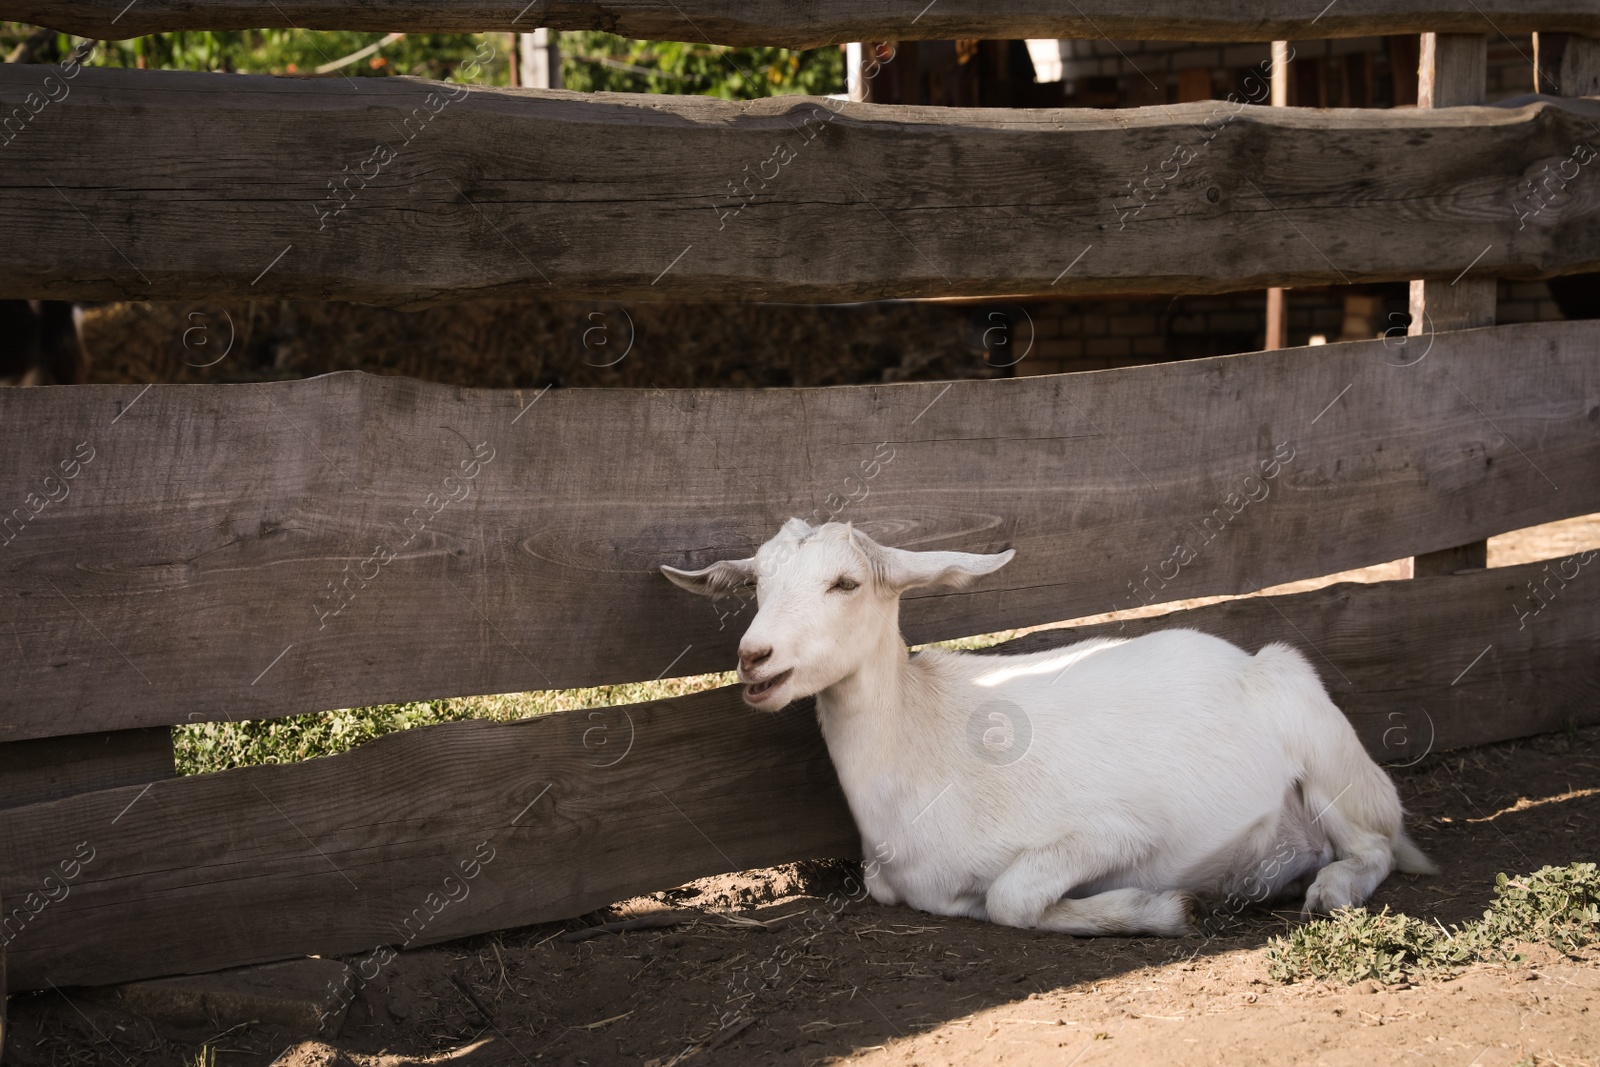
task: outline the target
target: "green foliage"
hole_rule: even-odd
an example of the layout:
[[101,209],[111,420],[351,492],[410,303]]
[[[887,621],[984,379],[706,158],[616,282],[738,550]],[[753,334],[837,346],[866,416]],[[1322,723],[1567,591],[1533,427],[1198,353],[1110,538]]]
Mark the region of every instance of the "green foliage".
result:
[[[114,42],[101,42],[90,65],[273,74],[311,73],[384,39],[385,34],[341,31],[255,30],[247,31],[183,31]],[[339,68],[335,76],[379,76],[406,74],[438,79],[448,78],[488,35],[460,34],[408,34],[362,59]],[[489,84],[503,84],[509,79],[504,41],[489,41],[497,56],[476,79]]]
[[[381,41],[388,35],[368,32],[267,29],[236,31],[180,31],[117,41],[98,41],[85,65],[268,74],[308,74]],[[486,41],[495,54],[472,81],[487,84],[508,83],[508,34],[408,34],[383,45],[373,54],[344,66],[327,76],[382,76],[404,74],[440,79],[447,78]],[[0,47],[8,51],[35,29],[14,22],[0,25]],[[42,59],[63,57],[78,41],[64,34]]]
[[1499,873],[1496,879],[1496,900],[1479,924],[1479,935],[1484,944],[1498,949],[1505,942],[1512,940],[1547,944],[1569,953],[1600,940],[1600,870],[1595,863],[1578,863],[1562,868],[1546,867],[1530,875],[1514,878]]
[[560,34],[564,87],[576,90],[708,95],[728,99],[749,99],[788,94],[827,95],[844,91],[843,56],[837,46],[801,51],[778,48],[730,48],[674,42],[639,42],[600,32],[579,31]]
[[1305,978],[1324,978],[1349,983],[1370,979],[1386,983],[1396,982],[1413,973],[1436,969],[1444,963],[1440,958],[1440,931],[1428,924],[1402,914],[1390,914],[1387,908],[1374,915],[1363,908],[1343,909],[1330,918],[1318,920],[1296,929],[1287,939],[1275,938],[1268,949],[1269,975],[1281,981],[1290,982]]
[[473,718],[507,721],[550,712],[659,700],[733,683],[733,674],[717,674],[645,683],[635,683],[570,690],[456,698],[332,711],[274,719],[191,724],[175,727],[172,732],[179,774],[209,773],[242,766],[295,762],[340,753],[392,732]]
[[1303,925],[1286,938],[1274,938],[1267,949],[1270,976],[1286,983],[1312,977],[1349,983],[1369,979],[1389,984],[1414,976],[1450,973],[1471,962],[1516,959],[1515,943],[1544,943],[1568,953],[1600,940],[1600,870],[1594,863],[1577,863],[1562,867],[1546,867],[1526,876],[1497,875],[1494,901],[1481,919],[1447,929],[1400,914],[1368,913],[1365,908],[1344,909],[1327,918]]
[[[236,31],[180,31],[125,40],[97,42],[85,65],[268,74],[309,74],[383,41],[375,53],[340,67],[326,76],[370,77],[399,74],[446,79],[486,41],[495,53],[472,82],[507,85],[513,34],[407,34],[389,43],[384,33],[265,29]],[[711,95],[727,99],[748,99],[792,93],[823,95],[844,91],[843,57],[837,46],[804,51],[775,48],[729,48],[700,44],[636,41],[601,32],[580,31],[559,34],[565,87],[577,90]],[[7,54],[37,30],[32,25],[0,22],[0,57]],[[34,58],[43,61],[57,61],[81,42],[62,33]]]

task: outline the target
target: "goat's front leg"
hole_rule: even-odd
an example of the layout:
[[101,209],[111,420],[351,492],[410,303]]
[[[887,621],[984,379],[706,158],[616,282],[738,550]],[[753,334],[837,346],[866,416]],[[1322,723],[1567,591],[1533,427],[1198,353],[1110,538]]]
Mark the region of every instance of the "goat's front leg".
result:
[[1022,854],[990,884],[985,903],[988,919],[1000,925],[1047,930],[1081,936],[1133,935],[1184,936],[1194,932],[1195,901],[1190,895],[1175,891],[1150,891],[1134,888],[1111,890],[1083,898],[1066,898],[1071,889],[1106,873],[1073,861],[1060,846]]

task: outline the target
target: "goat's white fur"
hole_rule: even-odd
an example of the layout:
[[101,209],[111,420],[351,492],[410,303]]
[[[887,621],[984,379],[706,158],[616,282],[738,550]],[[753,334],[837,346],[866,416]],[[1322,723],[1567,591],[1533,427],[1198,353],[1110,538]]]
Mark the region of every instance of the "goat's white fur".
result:
[[1190,933],[1198,907],[1228,899],[1275,899],[1305,889],[1305,910],[1323,912],[1364,901],[1392,869],[1431,873],[1433,866],[1403,833],[1401,805],[1389,777],[1373,762],[1305,659],[1286,644],[1269,644],[1253,656],[1219,638],[1181,628],[1130,639],[1099,638],[1036,654],[997,656],[930,650],[909,657],[898,627],[899,595],[910,587],[965,584],[1006,564],[1014,553],[911,552],[882,546],[846,525],[790,522],[751,559],[724,561],[694,572],[661,568],[684,588],[710,595],[753,582],[760,607],[740,645],[740,675],[751,707],[775,712],[799,697],[815,694],[821,730],[863,840],[869,892],[881,903],[1079,935]]

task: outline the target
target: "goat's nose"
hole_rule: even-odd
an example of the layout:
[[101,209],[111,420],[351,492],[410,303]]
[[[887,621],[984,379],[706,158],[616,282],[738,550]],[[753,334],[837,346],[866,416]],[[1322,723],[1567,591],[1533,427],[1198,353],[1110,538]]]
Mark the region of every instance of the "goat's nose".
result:
[[755,648],[740,647],[739,652],[740,669],[747,672],[769,659],[772,653],[771,646]]

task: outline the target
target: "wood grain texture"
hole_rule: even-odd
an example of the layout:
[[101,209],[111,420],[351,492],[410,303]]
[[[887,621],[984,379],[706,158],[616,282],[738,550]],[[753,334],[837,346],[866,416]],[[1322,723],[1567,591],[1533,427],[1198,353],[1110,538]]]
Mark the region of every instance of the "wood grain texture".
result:
[[1430,33],[1422,34],[1419,70],[1418,105],[1422,108],[1446,108],[1481,104],[1485,101],[1487,66],[1487,37],[1483,32],[1469,33]]
[[[510,725],[473,722],[415,729],[334,758],[160,782],[140,799],[132,786],[0,813],[0,894],[15,902],[84,844],[94,850],[67,896],[34,914],[12,941],[12,990],[103,983],[307,954],[367,954],[384,944],[421,943],[576,915],[618,899],[713,873],[813,857],[858,855],[859,843],[807,701],[774,717],[747,712],[731,688],[655,704],[562,713]],[[1576,557],[1550,574],[1542,563],[1455,577],[1327,588],[1293,596],[1239,600],[1154,619],[1034,634],[994,650],[1001,653],[1050,648],[1089,636],[1191,625],[1256,648],[1268,641],[1288,641],[1306,652],[1376,758],[1409,763],[1437,751],[1600,720],[1600,559]],[[469,882],[456,873],[482,842],[494,853]],[[1537,613],[1527,583],[1544,590]]]
[[10,945],[11,989],[107,983],[309,954],[368,953],[381,945],[426,944],[472,933],[579,915],[617,900],[717,872],[767,866],[797,858],[858,855],[859,842],[809,706],[775,716],[754,715],[729,688],[662,703],[556,714],[509,724],[469,722],[395,733],[347,754],[291,765],[250,768],[160,782],[129,808],[138,788],[110,790],[0,813],[0,892],[13,909],[64,859],[93,850],[64,897],[41,908],[15,932]]
[[1440,31],[1481,32],[1490,24],[1507,33],[1552,30],[1600,33],[1600,14],[1582,0],[1406,0],[1343,0],[1318,13],[1321,6],[1276,0],[1248,5],[1234,0],[1147,1],[1091,0],[1066,4],[1040,0],[958,0],[890,2],[682,0],[679,4],[654,0],[554,0],[529,6],[524,0],[447,0],[443,3],[408,0],[354,4],[323,0],[146,0],[127,8],[125,0],[4,0],[0,16],[107,40],[180,29],[240,29],[266,27],[442,32],[531,29],[539,25],[560,29],[600,29],[630,37],[725,44],[806,47],[851,41],[973,38],[1102,38],[1231,41],[1343,37]]
[[12,296],[94,299],[325,298],[409,306],[533,291],[639,299],[840,300],[1037,293],[1234,291],[1254,287],[1452,277],[1477,257],[1475,277],[1526,277],[1600,269],[1600,195],[1574,187],[1570,200],[1524,224],[1514,206],[1527,176],[1592,134],[1600,101],[1555,101],[1505,108],[1316,111],[1209,102],[1122,111],[953,109],[852,104],[790,97],[738,103],[703,98],[454,88],[406,78],[321,80],[87,68],[64,82],[45,67],[0,66],[0,100],[37,94],[50,76],[61,100],[46,103],[0,149],[0,229],[0,290]]
[[[1419,69],[1419,108],[1436,108],[1480,104],[1486,99],[1487,39],[1483,34],[1451,34],[1425,33],[1421,38]],[[1459,275],[1447,282],[1442,279],[1412,279],[1409,292],[1410,334],[1417,337],[1438,331],[1493,326],[1496,320],[1498,283],[1492,278],[1467,276],[1473,264],[1463,262]],[[1413,561],[1413,577],[1447,575],[1472,566],[1487,567],[1487,541],[1480,541],[1416,557]]]
[[1539,72],[1539,90],[1563,96],[1575,97],[1600,95],[1600,38],[1576,34],[1536,33],[1534,39],[1536,64]]
[[0,391],[0,502],[25,509],[66,456],[94,452],[58,503],[48,502],[0,551],[0,596],[15,653],[0,660],[0,727],[8,739],[219,718],[256,718],[398,700],[596,684],[731,669],[737,640],[754,611],[734,598],[717,605],[671,586],[657,570],[747,555],[792,516],[855,522],[882,542],[912,549],[1018,550],[1009,567],[969,591],[916,594],[901,612],[907,637],[919,642],[1081,617],[1144,603],[1236,592],[1395,559],[1600,509],[1600,332],[1592,322],[1508,326],[1069,375],[862,387],[733,391],[556,390],[541,394],[463,389],[348,373],[276,384],[58,387]]
[[1584,97],[1600,95],[1600,38],[1600,34],[1582,35],[1574,34],[1567,37],[1564,48],[1560,80],[1561,96]]
[[[1409,301],[1412,335],[1424,335],[1441,331],[1491,326],[1495,324],[1497,309],[1497,285],[1493,278],[1462,277],[1455,281],[1418,279],[1411,282]],[[1464,275],[1471,264],[1463,263],[1459,271]]]
[[0,808],[21,806],[76,794],[135,784],[139,785],[176,776],[171,730],[163,726],[144,729],[83,734],[0,743]]

